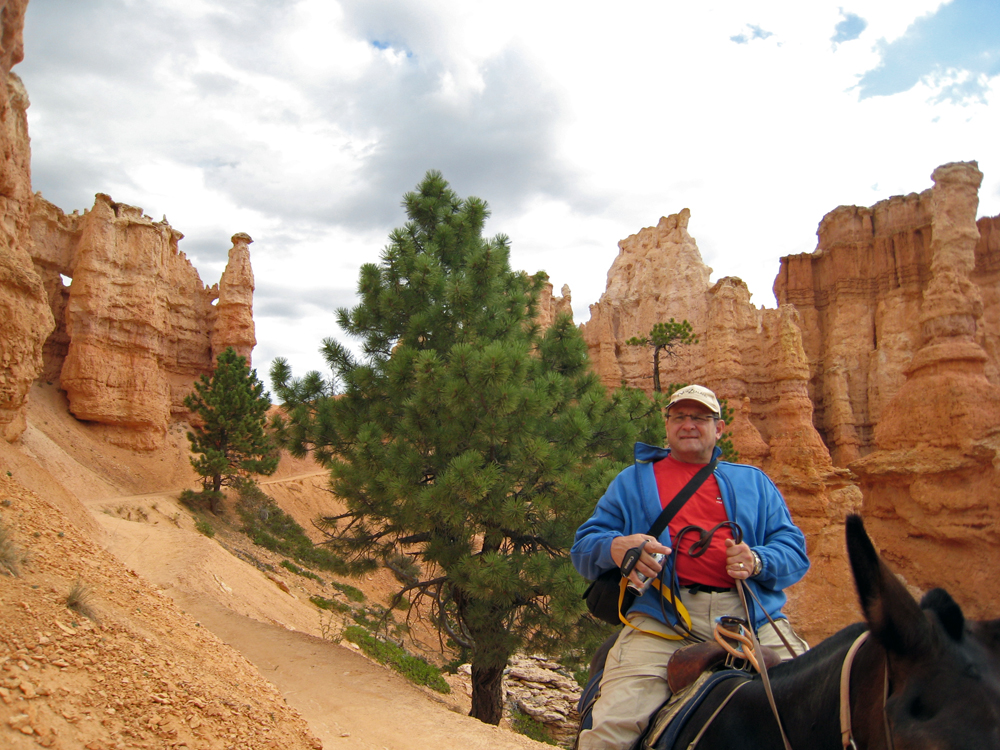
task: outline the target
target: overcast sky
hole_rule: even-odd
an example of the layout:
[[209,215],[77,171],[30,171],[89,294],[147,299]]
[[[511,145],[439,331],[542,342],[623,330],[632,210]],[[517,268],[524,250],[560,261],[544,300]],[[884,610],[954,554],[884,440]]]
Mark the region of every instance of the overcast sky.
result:
[[478,195],[493,208],[486,232],[510,235],[514,267],[548,273],[556,288],[571,286],[576,320],[583,323],[603,291],[619,240],[686,207],[693,212],[689,228],[715,278],[738,275],[747,282],[757,305],[775,306],[771,288],[782,255],[814,251],[818,222],[839,204],[871,205],[892,195],[925,190],[936,165],[976,159],[986,177],[980,193],[980,216],[1000,214],[1000,3],[996,0],[713,2],[625,0],[619,3],[502,0],[30,0],[25,27],[25,61],[15,68],[29,89],[33,187],[65,211],[90,208],[98,191],[144,210],[186,234],[180,244],[207,284],[218,282],[234,232],[248,232],[255,275],[256,367],[264,380],[272,357],[288,357],[297,376],[323,365],[317,351],[323,336],[343,337],[333,319],[336,307],[353,304],[359,265],[377,260],[390,229],[405,222],[400,200],[431,169],[441,170],[460,196]]

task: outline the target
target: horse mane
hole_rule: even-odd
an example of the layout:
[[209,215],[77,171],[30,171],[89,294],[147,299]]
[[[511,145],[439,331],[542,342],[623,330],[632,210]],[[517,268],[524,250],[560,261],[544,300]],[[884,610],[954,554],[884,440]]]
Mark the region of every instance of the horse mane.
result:
[[868,629],[867,623],[855,623],[844,628],[802,654],[794,658],[783,662],[770,670],[769,674],[782,680],[792,680],[801,675],[810,673],[818,666],[824,666],[834,657],[838,658],[845,652],[861,633]]

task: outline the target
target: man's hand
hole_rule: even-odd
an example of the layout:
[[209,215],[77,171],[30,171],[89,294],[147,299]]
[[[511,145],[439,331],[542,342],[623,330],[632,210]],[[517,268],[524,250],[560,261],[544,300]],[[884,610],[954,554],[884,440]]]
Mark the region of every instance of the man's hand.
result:
[[745,579],[749,578],[756,562],[749,546],[745,543],[736,544],[733,539],[725,539],[727,560],[726,563],[726,573],[731,577],[735,579]]
[[612,542],[610,551],[613,561],[620,567],[625,554],[631,549],[646,543],[641,556],[629,575],[629,579],[637,586],[641,586],[640,582],[636,577],[637,572],[650,578],[655,577],[660,572],[661,566],[652,558],[651,553],[658,553],[669,554],[671,549],[658,542],[655,538],[646,534],[632,534],[634,535],[616,537]]

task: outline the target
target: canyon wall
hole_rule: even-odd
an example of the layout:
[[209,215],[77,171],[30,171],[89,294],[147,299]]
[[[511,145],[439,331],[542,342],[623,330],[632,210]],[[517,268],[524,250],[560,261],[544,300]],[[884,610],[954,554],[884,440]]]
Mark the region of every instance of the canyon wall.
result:
[[[838,465],[843,466],[871,452],[875,448],[874,433],[886,406],[905,381],[905,369],[920,343],[919,324],[924,294],[931,278],[931,247],[933,243],[933,189],[921,193],[893,197],[868,208],[844,205],[827,214],[819,225],[816,251],[783,258],[773,289],[779,304],[793,304],[803,317],[803,340],[810,368],[809,393],[815,407],[815,423]],[[1000,384],[1000,217],[980,219],[969,281],[977,288],[985,310],[977,324],[976,339],[988,356],[985,373],[991,382]]]
[[30,387],[42,368],[42,346],[54,323],[41,279],[33,267],[27,252],[31,210],[33,202],[30,173],[30,145],[28,136],[26,111],[29,104],[23,85],[10,68],[23,59],[22,31],[27,0],[7,0],[0,3],[0,302],[0,439],[14,441],[25,430],[25,404]]
[[1000,387],[997,383],[995,349],[996,283],[983,284],[986,269],[996,266],[997,248],[983,252],[995,238],[995,220],[975,222],[982,175],[974,162],[943,165],[933,172],[934,188],[925,199],[931,217],[925,272],[927,281],[910,322],[910,335],[917,346],[902,366],[903,383],[891,394],[884,394],[879,417],[875,425],[872,451],[850,464],[864,492],[863,511],[886,556],[909,583],[921,588],[946,586],[972,618],[997,617],[992,581],[1000,574],[1000,505]]
[[252,315],[253,276],[249,258],[249,235],[236,234],[220,284],[207,288],[177,243],[184,236],[164,221],[155,222],[138,208],[115,202],[107,195],[98,194],[92,210],[68,216],[38,195],[31,223],[30,255],[43,281],[57,326],[45,345],[44,377],[58,381],[68,398],[71,412],[79,419],[99,424],[109,442],[145,451],[160,446],[170,419],[186,416],[183,400],[199,375],[212,373],[215,356],[229,345],[248,358],[255,343]]
[[995,549],[1000,539],[1000,451],[1000,217],[975,219],[982,176],[974,162],[942,165],[933,175],[934,187],[919,194],[893,197],[870,208],[839,207],[821,220],[815,252],[783,258],[775,284],[776,311],[754,307],[744,282],[726,277],[713,284],[688,228],[686,209],[624,240],[608,275],[608,287],[582,328],[596,369],[609,388],[622,382],[651,391],[652,349],[624,345],[626,339],[648,333],[655,322],[688,319],[700,340],[661,360],[661,382],[702,382],[727,399],[735,414],[730,429],[741,460],[763,467],[781,489],[807,538],[814,568],[804,581],[790,590],[790,612],[805,637],[815,640],[856,618],[857,609],[844,551],[842,520],[847,512],[861,511],[878,546],[915,591],[943,584],[973,617],[996,616],[996,597],[981,593],[1000,568]]
[[704,384],[726,399],[735,416],[729,426],[740,460],[763,468],[780,487],[796,519],[808,537],[813,567],[807,582],[790,590],[790,610],[802,635],[813,640],[854,618],[854,595],[844,557],[843,520],[846,513],[861,509],[861,494],[848,470],[836,467],[813,422],[813,410],[809,395],[810,370],[803,341],[801,316],[788,304],[773,310],[754,307],[746,283],[732,276],[710,283],[711,268],[705,265],[688,228],[690,213],[686,209],[620,242],[618,255],[609,271],[607,290],[591,309],[591,319],[581,327],[596,369],[606,386],[614,388],[623,380],[631,386],[652,390],[652,348],[624,345],[628,338],[648,333],[654,323],[671,319],[690,321],[699,343],[679,347],[674,357],[661,357],[660,378],[664,385],[675,382]]

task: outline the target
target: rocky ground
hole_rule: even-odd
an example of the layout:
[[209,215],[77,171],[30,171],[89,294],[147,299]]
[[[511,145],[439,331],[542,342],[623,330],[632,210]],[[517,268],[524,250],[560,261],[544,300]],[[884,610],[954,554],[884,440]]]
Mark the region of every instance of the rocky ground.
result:
[[[191,512],[175,501],[180,487],[193,485],[181,427],[173,430],[167,448],[153,455],[109,447],[67,413],[60,392],[51,386],[34,389],[28,429],[20,446],[0,445],[0,524],[8,531],[20,576],[0,576],[0,747],[15,749],[33,747],[105,749],[130,748],[389,748],[423,744],[445,748],[529,748],[539,744],[503,726],[491,727],[469,718],[468,676],[447,675],[452,691],[446,696],[415,686],[338,639],[345,622],[309,603],[311,595],[347,601],[334,584],[345,582],[365,591],[365,602],[351,605],[375,611],[386,605],[395,583],[388,571],[359,579],[307,578],[281,567],[281,558],[252,544],[229,524],[212,521],[217,531],[211,539],[197,532]],[[575,683],[542,659],[525,658],[512,664],[507,683],[510,706],[555,728],[553,735],[565,741],[574,720]],[[264,488],[305,525],[329,499],[323,473],[310,463],[287,461]],[[433,658],[438,641],[426,624],[415,620],[406,639],[407,647]]]

